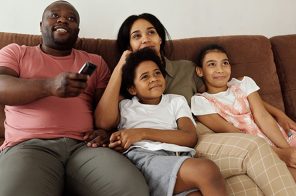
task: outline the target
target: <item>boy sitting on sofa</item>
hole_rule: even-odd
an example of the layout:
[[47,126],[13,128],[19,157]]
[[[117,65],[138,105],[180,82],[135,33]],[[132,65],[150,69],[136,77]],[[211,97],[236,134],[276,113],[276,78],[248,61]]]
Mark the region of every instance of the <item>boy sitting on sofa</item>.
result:
[[186,100],[183,96],[174,94],[163,94],[166,86],[164,77],[166,73],[159,57],[152,48],[143,48],[129,55],[123,68],[122,79],[122,91],[127,99],[123,99],[119,104],[119,110],[114,114],[117,118],[119,123],[118,127],[119,131],[114,132],[110,138],[110,145],[116,143],[124,148],[124,153],[138,168],[144,175],[149,186],[151,196],[156,196],[165,195],[170,196],[190,191],[190,195],[215,195],[219,196],[226,195],[225,182],[218,168],[215,163],[207,159],[201,158],[194,158],[195,151],[193,148],[196,144],[197,140],[197,136],[192,115]]

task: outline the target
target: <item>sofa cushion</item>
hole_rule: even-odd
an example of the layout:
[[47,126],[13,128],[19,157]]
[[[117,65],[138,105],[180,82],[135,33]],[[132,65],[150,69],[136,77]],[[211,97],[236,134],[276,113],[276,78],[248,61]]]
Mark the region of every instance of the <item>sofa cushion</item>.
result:
[[277,36],[270,38],[271,42],[275,60],[277,66],[277,70],[281,85],[286,112],[290,117],[296,120],[296,82],[295,78],[296,64],[296,34],[292,35]]

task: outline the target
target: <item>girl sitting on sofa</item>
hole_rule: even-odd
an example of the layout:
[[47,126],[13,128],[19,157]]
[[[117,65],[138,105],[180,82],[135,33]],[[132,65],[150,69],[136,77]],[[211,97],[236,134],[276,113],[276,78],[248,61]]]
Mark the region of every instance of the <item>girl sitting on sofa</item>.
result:
[[126,151],[124,153],[138,168],[144,175],[149,186],[151,196],[169,196],[190,191],[190,195],[201,195],[218,196],[227,195],[224,180],[217,166],[212,161],[202,158],[192,158],[196,151],[192,148],[197,144],[197,136],[191,112],[185,98],[181,95],[169,94],[163,94],[166,84],[164,77],[166,73],[163,67],[160,59],[153,49],[147,48],[143,48],[129,55],[123,68],[122,72],[122,91],[127,99],[123,99],[119,105],[120,113],[118,114],[119,123],[118,127],[119,131],[113,133],[110,138],[110,145],[115,142],[120,142]]
[[287,133],[283,130],[266,110],[258,92],[259,88],[256,84],[254,80],[246,76],[240,79],[232,78],[230,81],[231,71],[231,67],[225,50],[221,46],[215,45],[209,45],[201,50],[198,59],[196,70],[197,75],[203,78],[206,88],[206,92],[194,95],[191,100],[191,111],[198,119],[202,123],[211,129],[216,132],[242,132],[261,137],[267,141],[275,150],[277,153],[277,148],[283,149],[287,149],[291,146],[295,148],[296,146],[296,132],[292,129]]

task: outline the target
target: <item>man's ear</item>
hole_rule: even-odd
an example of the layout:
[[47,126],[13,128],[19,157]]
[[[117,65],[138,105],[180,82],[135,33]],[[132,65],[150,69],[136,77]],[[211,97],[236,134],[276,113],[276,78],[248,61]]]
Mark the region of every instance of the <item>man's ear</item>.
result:
[[203,77],[203,73],[202,68],[197,66],[195,69],[196,73],[199,77]]
[[40,32],[42,32],[41,27],[42,29],[42,22],[40,22]]
[[136,95],[136,90],[134,86],[131,87],[127,89],[130,94],[134,96]]

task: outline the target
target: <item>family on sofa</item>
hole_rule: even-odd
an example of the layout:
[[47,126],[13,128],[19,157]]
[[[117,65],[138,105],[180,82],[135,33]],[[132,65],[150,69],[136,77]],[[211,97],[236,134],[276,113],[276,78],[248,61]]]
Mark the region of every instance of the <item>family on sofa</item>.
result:
[[[5,140],[1,147],[0,162],[0,195],[159,195],[293,195],[296,191],[295,182],[291,174],[295,175],[295,161],[289,162],[287,157],[292,155],[294,148],[277,142],[282,135],[273,135],[268,128],[276,130],[263,120],[255,121],[262,130],[276,144],[272,147],[260,137],[239,133],[238,127],[219,132],[234,132],[200,135],[196,146],[197,137],[191,115],[185,108],[190,106],[191,97],[204,87],[194,63],[187,60],[170,60],[166,57],[167,31],[158,19],[150,14],[132,15],[125,20],[118,31],[117,48],[122,56],[112,72],[101,56],[73,48],[78,38],[80,17],[76,9],[67,1],[55,1],[44,10],[40,27],[43,42],[37,46],[21,46],[15,43],[4,47],[0,52],[0,103],[5,106]],[[164,128],[163,121],[150,120],[149,126],[145,120],[152,117],[147,113],[154,106],[159,106],[165,99],[166,94],[178,94],[177,99],[183,96],[186,107],[175,105],[168,99],[167,105],[174,109],[181,108],[177,111],[169,110],[175,118],[170,122],[175,125]],[[144,54],[155,51],[153,69],[149,69],[151,62],[151,58],[142,62],[135,63],[133,84],[126,86],[122,75],[129,57],[140,53],[143,57],[143,50]],[[256,94],[257,106],[271,114],[269,122],[274,123],[273,115],[284,129],[296,127],[294,122],[275,107],[260,100]],[[129,113],[123,114],[123,100],[121,95],[130,95],[137,105],[133,108],[136,113],[143,105],[148,106],[143,112],[147,119],[136,121],[129,126],[129,120],[135,120]],[[78,70],[86,61],[97,65],[96,71],[91,75],[79,74]],[[138,78],[145,85],[142,90],[135,85]],[[162,168],[169,172],[166,176],[158,176]],[[223,58],[223,64],[229,66],[228,59]],[[131,161],[120,153],[127,150],[131,151],[125,154]],[[140,66],[143,62],[150,62],[148,66]],[[191,168],[196,168],[195,175],[191,173]],[[249,186],[240,186],[248,183],[254,183]],[[209,127],[217,125],[215,120]],[[197,130],[202,125],[197,122]],[[192,150],[197,154],[192,157]],[[210,84],[205,82],[208,90]],[[143,68],[142,73],[137,68]]]

